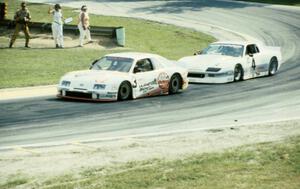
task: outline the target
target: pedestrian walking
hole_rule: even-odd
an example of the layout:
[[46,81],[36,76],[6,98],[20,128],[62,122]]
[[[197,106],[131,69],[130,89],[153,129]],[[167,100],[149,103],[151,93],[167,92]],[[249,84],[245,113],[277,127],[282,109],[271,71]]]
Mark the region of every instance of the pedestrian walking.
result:
[[63,32],[63,17],[61,7],[59,4],[55,4],[53,9],[52,10],[50,6],[48,13],[51,14],[52,14],[53,18],[52,26],[52,30],[53,38],[55,43],[55,47],[58,48],[62,48],[64,47]]
[[92,43],[92,41],[90,31],[89,16],[88,14],[86,5],[84,5],[81,7],[81,11],[79,15],[78,28],[80,32],[79,42],[79,46],[82,47],[83,47],[83,43],[86,36],[88,43]]
[[16,23],[15,30],[12,36],[10,41],[9,48],[13,48],[12,47],[20,31],[20,30],[24,30],[23,31],[25,35],[25,46],[26,48],[30,48],[29,45],[29,41],[30,37],[28,24],[31,19],[31,16],[29,11],[26,6],[26,4],[25,2],[21,2],[21,7],[15,14],[14,19]]

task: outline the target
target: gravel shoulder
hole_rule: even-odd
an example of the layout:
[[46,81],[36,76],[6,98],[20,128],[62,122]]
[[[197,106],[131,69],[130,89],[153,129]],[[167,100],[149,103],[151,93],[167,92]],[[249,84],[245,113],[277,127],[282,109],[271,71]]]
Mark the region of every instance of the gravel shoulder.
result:
[[33,178],[42,182],[47,179],[64,174],[77,174],[82,171],[92,168],[114,169],[120,171],[118,167],[122,166],[124,163],[131,162],[155,159],[180,159],[196,154],[215,152],[221,152],[225,149],[231,148],[243,145],[261,143],[284,140],[289,137],[300,135],[300,120],[287,121],[271,123],[239,126],[220,129],[213,129],[202,131],[180,134],[175,134],[153,137],[148,137],[126,138],[102,142],[85,144],[73,142],[68,145],[58,146],[43,148],[23,148],[16,146],[13,150],[5,151],[1,151],[0,156],[0,183],[4,183],[10,178],[16,175],[22,175],[29,178]]
[[38,97],[45,96],[55,96],[57,92],[57,86],[55,85],[48,85],[44,86],[30,87],[20,88],[16,88],[0,89],[0,101],[12,100],[21,99]]
[[[228,112],[232,111],[231,106],[225,103],[223,104],[210,103],[211,115],[210,119],[205,118],[205,105],[203,109],[196,107],[194,108],[201,118],[188,122],[177,121],[177,128],[184,128],[187,124],[191,125],[195,128],[202,126],[207,126],[226,121],[226,118],[232,120],[234,115],[234,119],[242,118],[248,120],[260,121],[264,120],[270,123],[242,125],[239,123],[230,127],[222,128],[216,126],[209,129],[189,132],[147,137],[124,137],[117,140],[104,141],[96,143],[92,143],[73,142],[65,145],[42,148],[23,148],[19,146],[15,146],[13,150],[1,151],[0,156],[0,167],[1,183],[7,179],[17,174],[24,175],[34,178],[42,182],[46,178],[58,176],[64,174],[75,174],[81,171],[95,167],[116,169],[126,162],[149,160],[157,158],[166,159],[178,159],[183,158],[192,154],[197,154],[215,152],[221,152],[225,149],[243,145],[275,141],[279,141],[292,136],[298,136],[300,133],[299,106],[297,99],[299,92],[298,87],[294,87],[297,83],[286,81],[283,79],[281,86],[277,82],[278,88],[268,86],[266,91],[259,93],[259,87],[249,90],[249,88],[242,93],[239,91],[236,93],[244,97],[257,95],[254,98],[237,100],[235,105],[239,108],[232,112],[223,116],[223,112]],[[149,18],[153,20],[177,24],[200,30],[204,27],[207,27],[207,33],[215,33],[217,38],[221,38],[224,32],[216,33],[220,30],[208,25],[202,24],[204,16],[198,15],[199,20],[192,20],[195,16],[192,11],[185,17],[180,17],[178,13],[174,20],[174,15],[165,13],[161,16],[149,15],[150,13],[142,13],[142,9],[136,9],[141,11],[136,14],[132,13],[130,16],[137,16],[141,18]],[[295,55],[298,48],[298,43],[290,41],[285,41],[286,37],[295,41],[295,36],[290,36],[292,32],[283,30],[282,35],[277,36],[280,41],[273,41],[273,35],[256,35],[260,40],[264,39],[267,43],[276,45],[280,42],[287,47],[284,54],[286,60]],[[255,29],[267,28],[267,19],[266,15],[264,20],[248,31],[249,36],[255,33]],[[104,3],[101,11],[108,14],[110,10],[109,3]],[[203,15],[212,11],[216,11],[222,15],[227,15],[227,12],[223,13],[215,9],[206,9],[202,11]],[[113,13],[119,16],[123,16],[128,13],[121,8]],[[280,117],[286,117],[286,119],[295,119],[290,121],[273,122]],[[239,26],[228,19],[229,24],[234,31]],[[229,94],[230,98],[226,100],[223,95],[221,100],[231,103],[233,94]],[[163,125],[158,125],[156,128],[147,128],[153,130],[164,130]],[[229,31],[224,39],[231,39],[234,35]],[[284,71],[280,76],[280,78],[288,78]],[[269,98],[263,99],[263,97],[266,93],[271,94]],[[94,124],[95,128],[101,122],[97,119]],[[241,108],[246,102],[251,104],[245,108]],[[162,111],[162,116],[166,116],[169,111]],[[289,91],[293,89],[291,93],[280,96],[283,93]],[[151,102],[150,106],[163,106]],[[239,82],[234,88],[243,87]],[[193,114],[190,107],[190,112],[186,111],[182,112],[188,114]],[[58,122],[57,128],[61,128],[62,122]],[[255,79],[247,82],[252,83],[257,84]],[[246,10],[252,11],[255,7],[250,7]],[[222,113],[216,112],[222,106]],[[58,130],[56,134],[61,134],[63,130]],[[278,23],[275,19],[269,24]],[[283,29],[284,24],[279,26],[278,29]],[[164,117],[158,117],[157,120],[161,121]],[[195,104],[201,100],[195,98]],[[119,127],[126,126],[127,121]],[[121,120],[119,116],[113,120]],[[150,130],[145,129],[140,132],[146,132]],[[153,6],[152,11],[159,7]],[[211,23],[217,19],[210,19]],[[171,116],[169,120],[177,118]],[[208,90],[210,96],[213,93]],[[242,21],[236,20],[243,25]],[[187,110],[186,106],[181,109]],[[87,6],[93,7],[91,3]],[[101,120],[102,125],[106,123]],[[289,70],[289,77],[292,71]],[[235,15],[231,15],[233,20]],[[252,17],[248,15],[250,21]],[[233,85],[228,85],[224,87],[229,87]],[[240,36],[234,39],[240,39]],[[216,14],[220,19],[220,15]],[[286,16],[282,16],[284,20]],[[164,121],[168,121],[166,117]],[[135,114],[132,117],[136,118]]]

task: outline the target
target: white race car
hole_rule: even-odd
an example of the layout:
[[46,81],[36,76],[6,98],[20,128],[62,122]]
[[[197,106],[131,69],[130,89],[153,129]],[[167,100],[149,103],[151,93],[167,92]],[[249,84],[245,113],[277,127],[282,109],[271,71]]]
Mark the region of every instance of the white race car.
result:
[[175,62],[167,59],[158,55],[145,53],[138,53],[133,52],[129,53],[117,53],[107,55],[93,62],[89,70],[76,71],[68,73],[62,77],[58,85],[58,97],[65,98],[101,101],[111,101],[133,99],[142,97],[166,94],[173,94],[178,92],[187,88],[188,84],[187,75],[188,73],[186,69],[176,65]]
[[270,76],[275,74],[280,67],[282,58],[281,54],[280,47],[274,47],[266,46],[249,42],[217,42],[211,44],[204,50],[195,54],[194,56],[184,57],[178,61],[180,65],[188,69],[188,74],[189,82],[198,83],[223,83],[244,80],[257,77],[269,75]]

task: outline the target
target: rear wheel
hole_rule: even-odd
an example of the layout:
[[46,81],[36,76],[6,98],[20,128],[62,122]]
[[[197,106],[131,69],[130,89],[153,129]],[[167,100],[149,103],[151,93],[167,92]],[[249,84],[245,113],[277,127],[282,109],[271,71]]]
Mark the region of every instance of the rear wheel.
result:
[[122,100],[121,101],[130,99],[131,97],[132,91],[130,83],[126,81],[122,82],[119,88],[118,95],[118,100]]
[[276,58],[272,58],[269,65],[269,70],[268,75],[270,76],[274,75],[277,71],[278,67],[278,62]]
[[234,69],[234,81],[239,81],[243,80],[243,70],[241,66],[242,65],[236,65]]
[[180,89],[181,81],[181,77],[177,74],[176,74],[172,76],[170,80],[169,87],[169,93],[172,94],[178,93],[179,89]]

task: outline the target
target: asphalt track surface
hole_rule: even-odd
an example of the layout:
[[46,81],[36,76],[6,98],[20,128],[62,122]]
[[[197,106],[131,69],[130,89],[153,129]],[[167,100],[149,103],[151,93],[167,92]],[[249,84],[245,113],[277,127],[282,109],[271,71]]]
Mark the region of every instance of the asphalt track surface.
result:
[[[118,137],[145,136],[164,134],[175,132],[190,132],[221,127],[234,126],[256,123],[294,119],[300,119],[300,8],[242,3],[237,2],[209,0],[147,1],[102,0],[97,2],[91,1],[85,2],[94,13],[143,18],[192,28],[210,33],[221,39],[255,38],[264,42],[269,45],[276,45],[281,46],[285,62],[276,76],[249,80],[241,82],[218,85],[199,84],[190,86],[188,90],[177,95],[154,97],[130,101],[109,103],[97,103],[60,100],[53,96],[0,102],[0,149],[5,149],[12,146],[27,145],[38,145],[36,146],[63,144],[74,141],[110,140]],[[65,5],[80,7],[79,2],[63,1]],[[46,2],[60,2],[58,1],[42,1]]]

